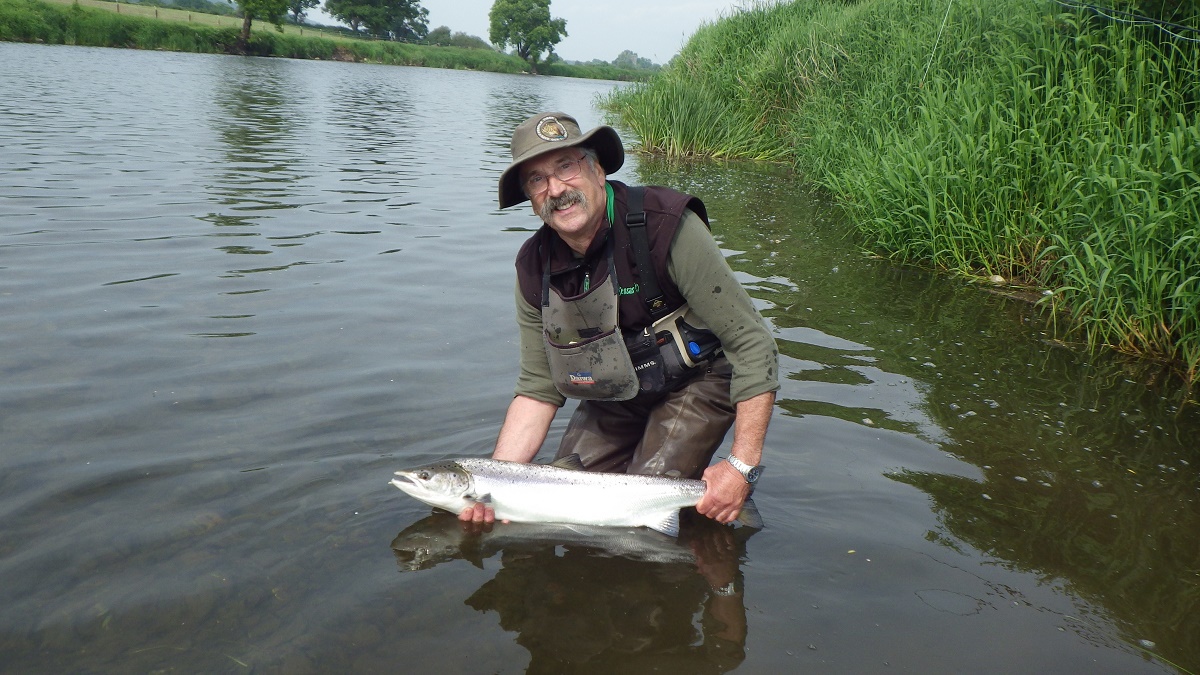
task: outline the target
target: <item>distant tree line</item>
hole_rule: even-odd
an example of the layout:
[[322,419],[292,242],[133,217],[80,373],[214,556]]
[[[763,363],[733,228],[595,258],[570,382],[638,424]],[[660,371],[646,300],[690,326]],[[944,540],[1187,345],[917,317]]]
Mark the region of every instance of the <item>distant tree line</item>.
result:
[[452,32],[448,26],[440,26],[430,31],[425,40],[426,44],[439,46],[484,49],[494,49],[490,44],[480,37],[470,35],[463,32]]
[[[532,72],[537,73],[539,65],[563,62],[553,49],[567,35],[565,19],[551,17],[549,0],[495,0],[489,14],[489,41],[442,26],[429,30],[428,13],[419,0],[324,0],[323,10],[349,27],[325,27],[348,35],[372,37],[378,39],[451,47],[500,51],[510,46],[513,53],[527,62]],[[242,45],[248,41],[252,19],[264,20],[281,28],[283,21],[306,25],[308,12],[321,5],[321,0],[125,0],[156,6],[172,7],[222,15],[243,16]],[[624,50],[611,62],[598,60],[578,65],[609,66],[626,70],[658,70],[659,66],[629,50]]]
[[638,56],[638,54],[630,50],[623,50],[612,62],[608,62],[598,59],[594,59],[584,65],[608,66],[609,65],[619,68],[629,70],[648,70],[650,71],[662,69],[660,65],[653,63],[650,59]]

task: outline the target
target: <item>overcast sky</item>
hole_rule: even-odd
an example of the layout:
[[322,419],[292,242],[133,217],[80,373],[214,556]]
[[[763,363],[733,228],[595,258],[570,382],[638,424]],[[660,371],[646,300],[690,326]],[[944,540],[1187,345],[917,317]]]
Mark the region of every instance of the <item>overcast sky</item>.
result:
[[[747,3],[721,0],[551,0],[551,17],[565,19],[568,36],[554,50],[565,60],[589,61],[599,59],[610,62],[627,48],[657,64],[665,64],[678,51],[700,24],[714,20]],[[429,29],[447,25],[453,32],[462,32],[488,40],[488,15],[494,0],[421,0],[421,5],[429,11]],[[321,11],[312,11],[309,18],[319,22],[333,23]]]

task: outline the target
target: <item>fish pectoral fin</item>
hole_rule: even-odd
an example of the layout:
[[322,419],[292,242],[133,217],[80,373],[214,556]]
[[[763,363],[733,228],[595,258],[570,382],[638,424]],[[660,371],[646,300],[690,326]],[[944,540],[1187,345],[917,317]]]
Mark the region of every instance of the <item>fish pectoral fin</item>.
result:
[[743,505],[739,514],[736,520],[743,526],[759,530],[763,529],[765,525],[758,508],[751,498],[747,498]]
[[651,529],[662,533],[671,537],[677,537],[680,531],[679,510],[671,510],[659,523],[648,523],[646,526]]
[[478,496],[466,495],[466,500],[487,505],[492,503],[492,497],[490,493],[482,495]]
[[573,453],[553,461],[548,465],[553,467],[579,471],[585,471],[586,469],[580,457],[577,453]]

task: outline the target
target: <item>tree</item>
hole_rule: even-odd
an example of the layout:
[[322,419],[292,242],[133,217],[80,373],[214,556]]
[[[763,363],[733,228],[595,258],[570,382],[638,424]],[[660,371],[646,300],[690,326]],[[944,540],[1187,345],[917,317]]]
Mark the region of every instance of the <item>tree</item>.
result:
[[451,29],[446,26],[440,26],[429,31],[425,39],[426,44],[441,46],[493,50],[492,46],[486,41],[481,38],[462,32],[451,33]]
[[419,41],[424,39],[428,33],[428,11],[421,6],[419,0],[326,0],[325,9],[332,16],[349,25],[355,33],[364,28],[372,35],[385,39],[412,41]]
[[630,69],[633,69],[637,67],[638,55],[634,52],[630,50],[623,50],[612,63],[613,66]]
[[648,70],[657,68],[650,59],[641,57],[631,50],[623,50],[612,63],[613,66],[626,69]]
[[490,25],[489,40],[499,48],[511,45],[517,55],[529,63],[533,73],[537,74],[537,64],[543,54],[552,53],[554,46],[567,36],[565,19],[551,19],[550,14],[550,0],[496,0],[489,14]]
[[384,24],[386,28],[390,39],[408,42],[419,42],[424,40],[429,32],[428,25],[429,11],[422,7],[418,0],[385,0]]
[[294,21],[298,24],[303,23],[306,17],[307,10],[317,7],[320,4],[320,0],[289,0],[288,5],[288,11],[293,17]]
[[442,46],[451,46],[451,29],[447,26],[442,25],[428,32],[426,38],[426,42],[431,45]]
[[325,0],[325,11],[333,17],[348,25],[354,33],[358,33],[365,20],[364,12],[370,12],[370,7],[359,0]]
[[261,19],[271,22],[278,30],[282,31],[282,23],[288,11],[289,0],[236,0],[243,16],[243,23],[238,42],[238,51],[245,52],[249,41],[252,19]]

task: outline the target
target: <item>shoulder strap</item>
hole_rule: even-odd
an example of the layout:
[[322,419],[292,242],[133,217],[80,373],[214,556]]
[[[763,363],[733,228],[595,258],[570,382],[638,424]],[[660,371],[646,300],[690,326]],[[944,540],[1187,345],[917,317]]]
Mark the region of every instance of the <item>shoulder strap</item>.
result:
[[626,226],[630,235],[630,241],[637,265],[640,288],[639,294],[645,303],[654,321],[668,313],[668,305],[659,285],[656,272],[651,259],[649,239],[646,229],[646,216],[643,204],[644,186],[630,186],[627,191],[628,209],[625,220]]

